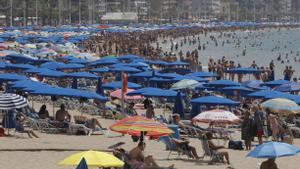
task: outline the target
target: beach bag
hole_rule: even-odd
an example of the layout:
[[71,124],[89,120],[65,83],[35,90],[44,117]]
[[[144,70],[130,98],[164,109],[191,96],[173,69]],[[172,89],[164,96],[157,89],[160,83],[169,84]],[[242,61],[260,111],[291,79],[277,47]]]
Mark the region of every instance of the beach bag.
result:
[[2,128],[0,128],[0,137],[2,137],[7,136],[5,134],[5,130]]
[[233,140],[229,141],[228,146],[229,149],[238,150],[244,150],[242,141],[231,141]]

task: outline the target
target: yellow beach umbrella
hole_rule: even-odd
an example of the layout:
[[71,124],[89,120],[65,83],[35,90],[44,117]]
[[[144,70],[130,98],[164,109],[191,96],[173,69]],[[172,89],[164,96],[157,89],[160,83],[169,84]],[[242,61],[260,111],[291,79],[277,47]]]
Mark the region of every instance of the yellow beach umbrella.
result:
[[79,164],[83,157],[85,159],[88,166],[91,167],[122,167],[124,164],[125,163],[114,156],[110,154],[103,152],[98,151],[94,151],[90,150],[91,151],[86,151],[77,153],[70,156],[66,158],[58,163],[59,165],[76,166]]

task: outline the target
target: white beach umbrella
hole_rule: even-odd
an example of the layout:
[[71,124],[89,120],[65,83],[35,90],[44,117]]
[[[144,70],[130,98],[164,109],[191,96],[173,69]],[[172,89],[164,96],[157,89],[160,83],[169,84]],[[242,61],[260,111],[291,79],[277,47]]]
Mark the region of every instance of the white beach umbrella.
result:
[[195,80],[189,79],[184,79],[180,81],[173,84],[171,88],[172,89],[176,90],[180,89],[193,88],[198,84],[199,84],[199,82]]
[[200,113],[200,114],[193,118],[193,121],[197,122],[212,123],[210,122],[219,123],[239,123],[240,121],[240,120],[237,116],[230,112],[225,110],[219,109],[214,109],[216,110],[211,110]]

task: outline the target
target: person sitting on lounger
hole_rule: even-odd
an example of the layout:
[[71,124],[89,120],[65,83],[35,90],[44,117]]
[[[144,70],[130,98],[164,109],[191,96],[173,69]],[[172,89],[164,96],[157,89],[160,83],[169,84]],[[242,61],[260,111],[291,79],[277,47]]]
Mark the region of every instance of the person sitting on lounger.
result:
[[199,159],[199,157],[196,151],[196,148],[192,146],[189,145],[189,141],[180,139],[181,140],[173,138],[172,138],[175,143],[179,146],[186,151],[189,151],[192,156],[193,159]]
[[[160,168],[154,160],[152,156],[149,156],[145,157],[143,152],[145,148],[146,144],[143,142],[139,142],[138,146],[132,149],[129,153],[130,162],[129,162],[133,169],[155,169],[162,168],[161,166]],[[172,165],[167,168],[174,168],[174,165]]]
[[60,109],[56,112],[56,116],[55,120],[59,123],[57,124],[53,124],[56,125],[58,127],[67,128],[69,123],[71,120],[71,116],[68,112],[68,111],[65,110],[65,106],[63,103],[60,107]]
[[26,130],[24,126],[25,118],[22,114],[20,114],[20,113],[16,115],[16,131],[24,133],[27,133],[29,138],[32,138],[32,136],[36,138],[40,138],[31,130],[27,129]]
[[223,156],[224,157],[225,157],[226,160],[228,165],[230,165],[229,156],[228,152],[224,151],[220,151],[220,149],[224,149],[226,147],[222,146],[218,146],[214,144],[212,140],[213,138],[213,137],[212,133],[206,133],[206,136],[208,140],[208,143],[210,150],[218,152],[216,153]]
[[46,105],[42,105],[38,113],[40,119],[45,119],[49,118],[49,113],[46,107]]
[[71,118],[71,116],[68,112],[68,111],[65,110],[65,106],[63,103],[60,107],[60,108],[56,113],[56,121],[61,122],[70,122]]

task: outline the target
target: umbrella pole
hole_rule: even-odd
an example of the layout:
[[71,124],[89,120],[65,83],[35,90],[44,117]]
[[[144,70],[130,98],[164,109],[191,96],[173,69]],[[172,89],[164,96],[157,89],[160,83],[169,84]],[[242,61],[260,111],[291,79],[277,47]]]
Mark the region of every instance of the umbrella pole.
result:
[[8,134],[7,135],[9,136],[9,121],[8,114],[8,110],[5,110],[5,125],[8,126],[7,128],[8,130]]
[[[32,109],[34,107],[34,103],[32,98],[31,100],[32,104]],[[30,96],[30,98],[31,98],[31,97]]]
[[55,109],[54,111],[55,107],[54,102],[53,100],[53,119],[55,119]]

